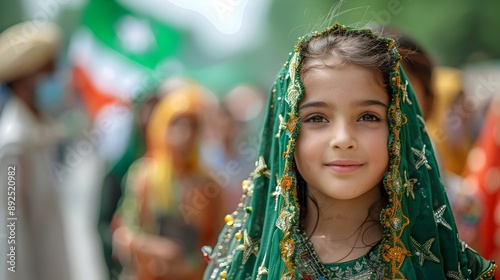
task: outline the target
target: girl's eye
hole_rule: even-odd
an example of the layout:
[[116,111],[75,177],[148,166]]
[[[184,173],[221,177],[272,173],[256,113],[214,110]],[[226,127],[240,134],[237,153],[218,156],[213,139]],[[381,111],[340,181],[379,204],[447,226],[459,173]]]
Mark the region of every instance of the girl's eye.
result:
[[365,114],[360,117],[359,121],[365,121],[372,122],[381,121],[379,120],[381,119],[376,116],[372,114]]
[[308,116],[305,120],[305,122],[311,122],[315,123],[322,122],[326,122],[326,119],[320,115],[310,115],[312,116]]

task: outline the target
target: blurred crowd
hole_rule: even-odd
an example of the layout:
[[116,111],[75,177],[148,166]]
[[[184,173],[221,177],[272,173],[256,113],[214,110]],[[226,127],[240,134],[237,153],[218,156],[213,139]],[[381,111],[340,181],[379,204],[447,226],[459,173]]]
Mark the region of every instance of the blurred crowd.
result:
[[[69,188],[67,178],[73,173],[85,172],[83,165],[95,155],[98,159],[94,163],[105,170],[83,175],[97,177],[100,203],[94,203],[99,208],[94,230],[98,231],[109,279],[200,279],[204,269],[204,261],[200,248],[204,245],[214,244],[222,226],[224,214],[238,205],[241,195],[241,183],[254,169],[257,152],[256,122],[260,122],[266,95],[253,85],[238,85],[220,99],[210,90],[189,77],[168,76],[155,88],[133,101],[114,100],[103,105],[92,115],[80,97],[90,86],[78,76],[61,75],[57,67],[57,56],[61,49],[61,31],[55,23],[36,27],[36,31],[27,35],[25,30],[34,26],[34,22],[22,22],[4,31],[0,37],[0,79],[2,83],[2,95],[0,127],[0,162],[5,171],[10,166],[15,166],[15,216],[19,218],[16,229],[16,273],[9,273],[6,266],[1,275],[10,279],[70,279],[68,255],[80,253],[69,251],[64,241],[69,239],[63,221],[61,187]],[[6,219],[10,214],[5,212],[9,199],[2,193],[2,217]],[[11,39],[17,36],[24,36],[13,47]],[[3,238],[1,244],[3,251],[8,251],[9,246]],[[7,174],[2,173],[2,180],[7,181]],[[51,258],[44,257],[50,251]]]
[[[69,205],[63,194],[73,187],[67,177],[80,178],[97,190],[94,201],[96,215],[90,215],[90,223],[99,245],[95,258],[102,261],[105,272],[102,279],[200,279],[206,264],[200,247],[215,244],[226,214],[234,210],[240,201],[242,182],[255,168],[262,114],[267,98],[267,90],[251,84],[238,84],[226,92],[217,92],[187,74],[179,73],[156,76],[157,84],[134,88],[115,77],[127,72],[116,62],[112,73],[95,70],[94,65],[110,58],[103,52],[96,56],[99,46],[88,42],[84,34],[73,41],[71,66],[60,65],[59,56],[64,51],[60,27],[51,23],[38,24],[27,20],[0,32],[0,179],[2,186],[15,179],[15,204],[10,203],[7,187],[2,188],[0,210],[2,221],[16,217],[14,244],[8,243],[10,232],[4,227],[0,233],[0,279],[72,279],[75,274],[67,260],[80,254],[70,244],[63,211]],[[500,260],[500,216],[497,208],[500,204],[500,100],[498,83],[492,78],[496,73],[474,65],[460,69],[436,66],[433,58],[415,41],[395,28],[376,26],[377,31],[398,41],[403,65],[417,95],[427,128],[439,158],[442,180],[453,208],[461,239],[487,258]],[[15,245],[15,273],[9,273],[9,248]],[[10,205],[15,205],[15,214],[6,210]],[[120,93],[132,91],[125,99]],[[89,161],[94,168],[83,168]],[[14,165],[15,173],[6,173]],[[77,204],[78,196],[70,199]]]

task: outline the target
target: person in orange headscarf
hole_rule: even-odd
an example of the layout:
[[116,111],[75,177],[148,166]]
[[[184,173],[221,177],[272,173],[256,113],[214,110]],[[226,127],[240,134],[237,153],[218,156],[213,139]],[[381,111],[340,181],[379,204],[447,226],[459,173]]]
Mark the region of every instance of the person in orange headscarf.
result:
[[200,249],[205,243],[214,244],[218,232],[222,226],[222,220],[213,218],[221,216],[224,211],[223,194],[218,184],[206,174],[200,163],[198,151],[201,120],[200,112],[204,111],[205,102],[201,88],[195,85],[189,84],[174,92],[170,93],[160,101],[152,113],[146,132],[146,155],[130,166],[125,185],[125,196],[117,213],[115,222],[118,226],[113,235],[114,250],[125,267],[124,273],[134,274],[139,280],[180,279],[201,279],[204,268],[202,255]]

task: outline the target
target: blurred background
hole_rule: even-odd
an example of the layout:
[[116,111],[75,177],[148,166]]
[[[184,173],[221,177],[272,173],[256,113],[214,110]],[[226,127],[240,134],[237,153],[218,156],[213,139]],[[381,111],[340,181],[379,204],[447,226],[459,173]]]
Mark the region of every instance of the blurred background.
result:
[[[298,37],[337,21],[353,27],[392,26],[417,42],[434,61],[435,70],[432,82],[435,89],[434,112],[428,120],[428,130],[441,154],[444,173],[450,174],[448,184],[458,186],[450,195],[457,198],[458,215],[464,215],[466,236],[474,243],[479,233],[475,230],[482,212],[474,202],[484,179],[490,194],[495,194],[500,182],[500,168],[482,172],[499,154],[481,151],[477,143],[490,105],[500,90],[500,16],[500,1],[432,0],[353,0],[349,1],[261,0],[26,0],[13,1],[0,0],[0,32],[21,21],[32,20],[37,26],[53,20],[61,27],[63,34],[62,48],[58,54],[55,74],[62,85],[43,110],[59,123],[64,135],[57,143],[52,169],[60,198],[71,279],[119,279],[122,269],[113,267],[117,261],[112,255],[110,225],[123,193],[123,179],[131,163],[145,152],[136,141],[137,129],[136,122],[142,105],[152,97],[173,91],[187,81],[195,83],[202,88],[211,107],[206,110],[200,156],[223,189],[228,214],[239,202],[241,182],[253,170],[258,150],[258,139],[268,91]],[[495,139],[500,146],[500,130],[496,124],[491,128],[498,132]]]
[[[495,1],[484,1],[479,4],[468,1],[442,1],[435,3],[429,0],[367,1],[344,1],[332,18],[329,14],[339,1],[317,1],[313,3],[298,0],[279,1],[214,0],[202,5],[196,1],[157,0],[137,1],[130,0],[110,1],[72,0],[23,0],[14,3],[4,0],[1,4],[0,30],[23,20],[33,19],[39,21],[54,20],[64,28],[66,45],[69,49],[70,42],[84,37],[82,29],[93,33],[93,40],[148,68],[155,66],[170,56],[178,60],[178,65],[171,66],[170,71],[181,71],[199,79],[218,94],[222,94],[238,83],[253,83],[267,90],[291,47],[301,35],[318,27],[326,21],[335,21],[359,27],[371,23],[396,26],[415,39],[432,54],[438,65],[460,67],[472,63],[490,62],[500,57],[500,38],[494,35],[500,20],[495,16],[500,4]],[[120,29],[128,29],[129,35],[120,34]],[[68,51],[64,56],[65,60],[70,60]]]

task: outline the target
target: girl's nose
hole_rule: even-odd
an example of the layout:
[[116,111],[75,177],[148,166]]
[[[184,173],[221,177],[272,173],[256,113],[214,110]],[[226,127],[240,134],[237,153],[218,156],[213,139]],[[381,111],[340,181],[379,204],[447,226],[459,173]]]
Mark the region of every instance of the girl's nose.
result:
[[333,149],[352,150],[357,149],[357,142],[355,136],[354,138],[354,133],[353,128],[343,122],[339,122],[334,125],[331,134],[331,138],[330,145]]

